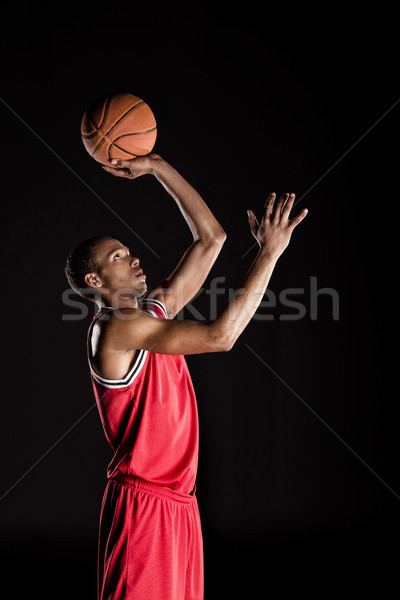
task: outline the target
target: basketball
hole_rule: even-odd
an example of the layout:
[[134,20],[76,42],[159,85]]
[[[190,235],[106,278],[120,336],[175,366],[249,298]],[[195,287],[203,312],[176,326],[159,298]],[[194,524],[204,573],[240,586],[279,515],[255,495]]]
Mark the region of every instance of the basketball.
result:
[[81,123],[81,135],[83,143],[87,151],[95,160],[104,165],[110,165],[112,159],[122,159],[126,160],[149,154],[154,146],[157,134],[157,124],[153,113],[149,106],[140,98],[130,93],[115,93],[94,100],[85,110]]

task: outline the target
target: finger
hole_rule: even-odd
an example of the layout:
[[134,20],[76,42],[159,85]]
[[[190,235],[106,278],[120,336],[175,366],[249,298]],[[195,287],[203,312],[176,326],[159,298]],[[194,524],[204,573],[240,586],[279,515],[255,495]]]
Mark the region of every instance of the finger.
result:
[[255,215],[253,211],[251,210],[246,211],[248,212],[249,217],[252,221],[253,222],[258,226],[259,226],[259,224],[258,220]]
[[293,193],[291,193],[284,206],[282,210],[282,219],[284,216],[288,218],[294,202],[295,198],[295,194]]
[[249,220],[249,222],[252,234],[255,235],[257,234],[257,231],[259,227],[259,223],[257,219],[252,210],[248,210],[247,212]]
[[305,218],[308,213],[308,209],[306,208],[304,208],[297,216],[290,221],[290,227],[294,228],[295,227]]
[[117,168],[109,167],[103,164],[102,168],[108,172],[118,177],[126,177],[130,175],[130,170],[126,168]]
[[268,196],[264,206],[265,212],[265,217],[267,218],[271,217],[273,210],[274,202],[276,197],[276,193],[270,193]]
[[137,159],[134,158],[134,159],[125,160],[121,159],[112,159],[111,162],[114,165],[118,167],[125,167],[129,169],[132,168],[132,163]]
[[275,206],[273,220],[275,223],[280,221],[282,210],[290,194],[286,193],[281,196]]

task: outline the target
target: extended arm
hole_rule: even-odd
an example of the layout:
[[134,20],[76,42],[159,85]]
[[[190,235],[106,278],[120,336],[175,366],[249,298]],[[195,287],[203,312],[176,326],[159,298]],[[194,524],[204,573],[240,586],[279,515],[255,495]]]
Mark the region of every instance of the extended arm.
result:
[[184,254],[178,265],[169,276],[147,292],[146,296],[158,299],[166,306],[168,316],[172,318],[193,298],[206,279],[219,253],[226,238],[226,234],[206,204],[197,192],[176,170],[159,156],[154,154],[145,157],[124,161],[113,161],[118,168],[103,167],[108,171],[116,175],[132,179],[146,173],[154,175],[174,200],[179,208],[193,236],[193,242]]
[[295,199],[295,194],[283,194],[275,204],[276,195],[273,193],[268,196],[264,209],[264,214],[260,225],[252,211],[248,211],[249,221],[252,233],[259,245],[259,251],[240,288],[236,291],[232,300],[219,314],[215,324],[223,336],[228,349],[232,347],[255,313],[263,297],[278,259],[288,245],[294,228],[304,219],[308,211],[304,208],[294,219],[288,219]]

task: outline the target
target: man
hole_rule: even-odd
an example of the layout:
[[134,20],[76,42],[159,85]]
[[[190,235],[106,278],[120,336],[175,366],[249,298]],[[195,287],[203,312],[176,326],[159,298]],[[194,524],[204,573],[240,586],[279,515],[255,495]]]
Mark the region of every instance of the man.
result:
[[100,308],[88,330],[88,358],[93,387],[105,434],[114,452],[107,471],[108,481],[101,510],[98,563],[98,600],[203,600],[203,551],[201,525],[195,491],[198,455],[198,420],[196,398],[184,355],[230,350],[254,314],[264,294],[277,260],[288,245],[293,229],[305,218],[306,210],[289,220],[295,194],[283,194],[277,202],[275,194],[269,194],[260,224],[252,211],[247,211],[251,230],[259,245],[259,251],[238,292],[213,322],[173,319],[195,295],[206,279],[224,243],[226,234],[197,192],[160,156],[152,154],[130,160],[113,161],[115,166],[103,166],[105,170],[116,176],[131,179],[147,174],[154,175],[176,202],[193,235],[193,242],[173,272],[164,280],[149,289],[139,260],[119,241],[107,236],[91,238],[71,252],[66,265],[66,274],[72,288],[83,296],[94,292]]

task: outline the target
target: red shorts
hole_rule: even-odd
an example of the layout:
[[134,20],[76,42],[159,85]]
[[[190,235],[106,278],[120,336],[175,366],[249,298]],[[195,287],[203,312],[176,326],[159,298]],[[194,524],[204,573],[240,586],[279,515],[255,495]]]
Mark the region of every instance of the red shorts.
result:
[[100,520],[98,567],[98,600],[204,600],[203,544],[200,519],[196,496],[179,493],[167,487],[151,484],[137,478],[119,476],[108,482],[104,495]]

